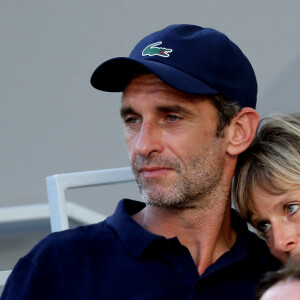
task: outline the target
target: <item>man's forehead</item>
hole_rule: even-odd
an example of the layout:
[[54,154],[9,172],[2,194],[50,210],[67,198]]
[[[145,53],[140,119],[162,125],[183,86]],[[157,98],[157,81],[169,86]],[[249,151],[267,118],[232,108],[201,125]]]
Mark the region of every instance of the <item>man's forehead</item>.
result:
[[186,93],[176,89],[168,85],[161,80],[155,75],[151,73],[145,74],[139,74],[133,77],[125,89],[122,95],[122,100],[131,98],[139,94],[153,94],[164,93],[168,94],[173,97],[168,98],[168,102],[179,102],[188,102],[201,99],[202,100],[210,98],[206,95],[198,95]]

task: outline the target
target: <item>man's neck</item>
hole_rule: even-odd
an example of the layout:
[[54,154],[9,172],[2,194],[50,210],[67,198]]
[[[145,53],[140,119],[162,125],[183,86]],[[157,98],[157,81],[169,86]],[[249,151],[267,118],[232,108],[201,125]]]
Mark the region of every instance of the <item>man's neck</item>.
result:
[[168,238],[177,237],[181,243],[189,249],[199,273],[202,274],[208,266],[215,262],[218,258],[232,247],[236,239],[236,235],[231,225],[230,210],[230,201],[225,199],[223,203],[218,203],[212,207],[204,209],[199,207],[181,209],[173,208],[165,208],[148,206],[137,214],[133,216],[133,219],[147,230],[151,232]]

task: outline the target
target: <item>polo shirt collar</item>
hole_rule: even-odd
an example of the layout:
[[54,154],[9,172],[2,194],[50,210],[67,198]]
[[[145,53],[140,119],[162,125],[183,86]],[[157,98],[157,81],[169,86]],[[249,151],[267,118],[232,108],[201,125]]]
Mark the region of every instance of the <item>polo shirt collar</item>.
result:
[[151,244],[159,240],[166,240],[164,237],[154,234],[146,230],[131,218],[131,215],[133,215],[140,211],[145,207],[145,203],[133,200],[123,199],[119,203],[113,215],[107,218],[106,222],[119,237],[124,247],[126,248],[127,252],[134,256],[136,258],[140,257],[147,248]]
[[[145,203],[133,200],[123,199],[119,203],[114,214],[107,218],[106,222],[119,237],[123,245],[130,254],[136,258],[140,257],[150,245],[163,240],[167,241],[166,237],[154,234],[146,230],[131,218],[131,215],[133,215],[145,208]],[[235,262],[237,262],[245,258],[249,253],[249,248],[251,248],[249,244],[249,237],[254,233],[249,232],[246,221],[245,223],[233,208],[232,211],[231,217],[232,221],[232,224],[237,233],[237,240],[231,249],[225,253],[213,264],[206,270],[205,275],[208,275],[216,270],[227,266]],[[171,240],[176,240],[180,243],[176,237]]]

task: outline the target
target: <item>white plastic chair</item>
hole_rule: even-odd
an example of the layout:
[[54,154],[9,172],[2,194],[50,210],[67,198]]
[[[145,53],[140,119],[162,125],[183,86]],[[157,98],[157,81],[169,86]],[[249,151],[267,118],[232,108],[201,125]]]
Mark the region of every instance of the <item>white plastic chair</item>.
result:
[[[7,280],[7,279],[11,272],[11,270],[8,270],[4,271],[0,271],[0,287],[4,286]],[[0,294],[1,296],[1,292]]]
[[50,219],[52,232],[64,230],[69,228],[68,216],[73,219],[81,222],[82,223],[95,223],[103,220],[106,216],[103,215],[80,205],[70,202],[66,202],[65,193],[67,189],[79,188],[84,187],[97,186],[134,181],[135,179],[130,167],[125,167],[123,168],[105,169],[101,170],[81,172],[60,174],[50,176],[46,177],[46,181],[50,211]]

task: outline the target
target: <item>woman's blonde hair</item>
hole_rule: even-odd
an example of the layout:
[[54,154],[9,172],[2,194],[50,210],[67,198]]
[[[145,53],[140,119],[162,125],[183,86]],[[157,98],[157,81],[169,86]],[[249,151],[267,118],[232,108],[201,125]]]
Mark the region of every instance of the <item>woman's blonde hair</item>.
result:
[[274,115],[266,118],[261,121],[255,137],[250,147],[243,153],[239,156],[234,178],[233,183],[233,197],[236,205],[239,210],[242,217],[249,222],[253,211],[252,199],[255,195],[257,187],[270,194],[279,195],[300,186],[300,113],[288,113]]

